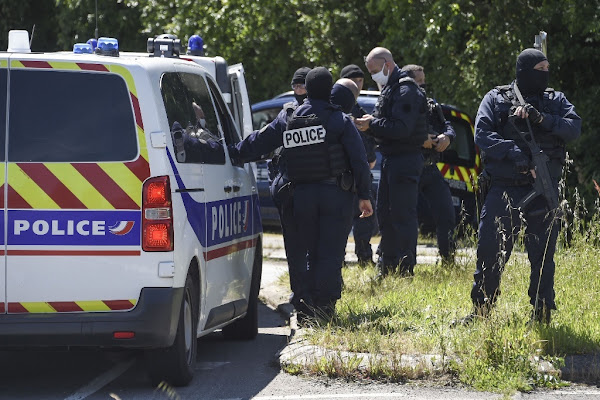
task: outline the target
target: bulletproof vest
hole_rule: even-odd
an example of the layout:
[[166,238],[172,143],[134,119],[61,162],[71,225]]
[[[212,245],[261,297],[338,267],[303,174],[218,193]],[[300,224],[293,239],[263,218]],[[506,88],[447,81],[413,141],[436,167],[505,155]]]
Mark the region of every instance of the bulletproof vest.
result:
[[[496,87],[505,102],[509,103],[513,106],[510,111],[501,113],[498,131],[505,139],[513,140],[520,149],[525,153],[530,155],[529,148],[521,136],[508,121],[508,117],[512,110],[520,105],[518,100],[511,85]],[[539,124],[530,124],[534,138],[542,151],[552,160],[557,161],[563,164],[566,156],[566,151],[565,142],[561,139],[544,131]],[[555,91],[551,88],[547,88],[541,96],[536,100],[529,103],[541,112],[550,112],[549,104],[554,99]],[[515,121],[515,125],[523,132],[528,133],[527,120],[519,118]]]
[[[273,153],[271,159],[267,162],[267,166],[269,178],[270,181],[273,181],[280,172],[282,163],[281,158],[282,147],[278,147]],[[298,108],[298,104],[294,102],[288,102],[283,105],[283,110],[287,111],[286,112],[288,122],[294,111]]]
[[298,116],[296,110],[288,120],[287,127],[283,134],[283,146],[282,155],[285,159],[288,179],[293,182],[316,182],[339,176],[345,171],[349,170],[350,165],[342,144],[335,139],[333,134],[327,137],[327,123],[330,116],[336,109],[332,108],[324,111],[322,117],[315,114]]
[[430,130],[428,122],[428,107],[424,89],[423,89],[417,84],[415,80],[409,77],[404,77],[393,83],[389,90],[385,90],[379,98],[377,102],[373,116],[377,118],[385,118],[391,116],[391,100],[394,92],[404,85],[415,85],[420,92],[423,93],[422,103],[418,105],[419,109],[419,116],[416,122],[414,130],[409,138],[396,140],[395,142],[420,145],[425,141]]

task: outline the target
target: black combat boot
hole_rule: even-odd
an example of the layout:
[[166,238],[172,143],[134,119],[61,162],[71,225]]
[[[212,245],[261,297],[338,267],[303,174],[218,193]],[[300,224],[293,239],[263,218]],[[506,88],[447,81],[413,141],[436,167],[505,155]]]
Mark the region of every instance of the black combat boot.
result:
[[551,321],[551,314],[552,310],[544,305],[536,307],[532,311],[530,319],[530,324],[535,322],[544,324],[548,325]]
[[376,264],[378,271],[376,278],[377,280],[381,280],[396,270],[396,267],[392,265],[388,265],[384,264],[383,260],[380,256]]
[[368,240],[364,240],[359,239],[355,241],[355,254],[357,255],[358,261],[359,266],[366,267],[374,264],[372,257],[372,253],[371,246]]
[[459,326],[469,326],[474,322],[478,320],[487,319],[490,314],[492,306],[488,302],[483,304],[474,304],[473,309],[469,314],[464,317],[457,320],[453,320],[451,323],[452,328]]

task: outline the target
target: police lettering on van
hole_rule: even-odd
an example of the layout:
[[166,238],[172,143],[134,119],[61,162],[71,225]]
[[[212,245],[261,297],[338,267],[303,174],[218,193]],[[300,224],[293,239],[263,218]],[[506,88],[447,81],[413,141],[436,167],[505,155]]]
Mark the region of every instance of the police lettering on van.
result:
[[10,226],[8,239],[9,243],[17,245],[89,245],[134,246],[140,244],[140,212],[132,211],[105,212],[91,211],[70,211],[10,210],[8,221]]

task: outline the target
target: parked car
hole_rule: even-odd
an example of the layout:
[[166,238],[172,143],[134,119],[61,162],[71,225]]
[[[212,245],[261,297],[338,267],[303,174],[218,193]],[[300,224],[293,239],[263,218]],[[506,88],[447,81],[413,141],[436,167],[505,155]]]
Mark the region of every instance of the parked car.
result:
[[[476,223],[475,187],[481,164],[479,152],[474,143],[474,126],[470,116],[452,105],[442,104],[442,108],[445,118],[451,122],[456,133],[456,138],[446,151],[442,153],[441,160],[437,165],[450,187],[457,222],[463,220],[471,225]],[[270,195],[268,175],[266,161],[256,162],[256,179],[258,187],[262,222],[264,226],[279,227],[279,217]],[[268,100],[252,105],[252,113],[253,129],[260,129],[277,117],[284,104],[294,100],[293,92],[289,91]],[[357,101],[366,112],[371,113],[379,95],[379,91],[361,91]],[[418,210],[421,228],[422,232],[430,232],[435,230],[428,205],[421,203]],[[373,189],[376,194],[377,186],[380,178],[381,156],[377,151],[377,163],[372,171],[373,177]]]

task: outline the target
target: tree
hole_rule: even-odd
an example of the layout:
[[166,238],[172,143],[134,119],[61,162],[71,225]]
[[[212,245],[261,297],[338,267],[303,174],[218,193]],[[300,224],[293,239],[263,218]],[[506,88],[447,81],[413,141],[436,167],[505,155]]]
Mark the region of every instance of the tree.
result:
[[577,181],[580,191],[591,199],[593,195],[593,178],[599,180],[600,146],[595,137],[595,128],[600,121],[594,102],[600,90],[600,84],[591,67],[600,61],[599,43],[600,39],[600,0],[544,0],[540,6],[531,1],[509,0],[484,3],[465,0],[417,0],[402,2],[391,0],[372,0],[372,4],[383,17],[384,44],[405,63],[417,63],[425,66],[428,82],[434,89],[437,100],[455,104],[474,115],[484,94],[495,86],[508,83],[514,79],[516,57],[524,48],[532,47],[534,36],[542,29],[549,33],[548,57],[551,65],[550,85],[565,93],[583,120],[582,138],[570,145],[569,150],[576,160]]
[[33,51],[45,51],[54,50],[56,41],[57,33],[54,29],[55,23],[55,19],[54,15],[55,5],[49,1],[19,0],[21,1],[0,0],[0,14],[2,17],[0,20],[0,51],[6,51],[8,44],[8,31],[18,29],[29,31],[31,42],[31,47]]
[[126,2],[122,0],[103,1],[97,0],[98,11],[96,20],[96,0],[55,0],[56,6],[54,12],[56,14],[57,50],[71,50],[74,43],[85,42],[90,38],[95,37],[95,29],[97,23],[99,36],[116,37],[119,41],[120,50],[137,51],[146,51],[146,43],[147,37],[142,34],[142,26],[140,20],[141,11],[135,2]]
[[358,0],[343,2],[336,0],[227,0],[208,0],[201,3],[188,0],[174,0],[168,3],[150,2],[141,6],[144,31],[150,36],[165,32],[173,33],[183,40],[194,34],[201,34],[207,46],[207,55],[221,55],[230,63],[243,62],[249,87],[253,101],[264,100],[289,89],[289,82],[294,71],[301,66],[315,66],[320,65],[328,67],[337,74],[346,63],[362,63],[362,56],[366,54],[374,42],[378,42],[381,37],[380,33],[372,28],[377,25],[367,11],[365,3]]

